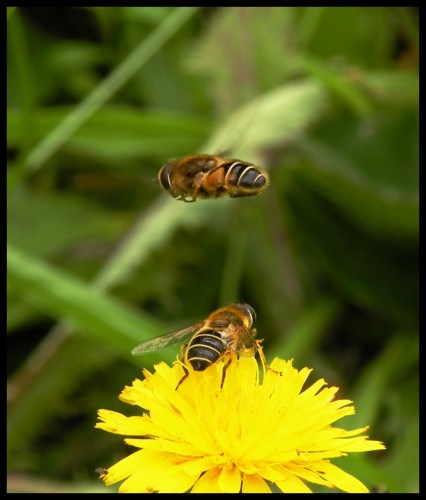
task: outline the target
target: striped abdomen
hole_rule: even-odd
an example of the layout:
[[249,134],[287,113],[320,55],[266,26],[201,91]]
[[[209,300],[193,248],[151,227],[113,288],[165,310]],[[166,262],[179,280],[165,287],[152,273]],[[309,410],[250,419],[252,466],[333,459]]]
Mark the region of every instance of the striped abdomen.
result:
[[224,185],[230,197],[236,197],[253,196],[257,195],[269,185],[269,180],[266,173],[249,163],[238,160],[230,160],[222,166],[225,170],[225,178]]
[[186,348],[185,361],[189,363],[195,371],[203,371],[222,357],[227,350],[228,346],[225,340],[223,340],[220,333],[214,330],[207,329],[199,332],[192,337]]

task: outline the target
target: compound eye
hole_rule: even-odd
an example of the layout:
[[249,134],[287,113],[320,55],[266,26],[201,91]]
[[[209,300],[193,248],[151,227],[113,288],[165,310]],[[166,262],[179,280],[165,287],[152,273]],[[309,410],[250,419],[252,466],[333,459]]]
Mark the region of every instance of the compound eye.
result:
[[170,176],[171,164],[167,162],[160,170],[158,176],[158,180],[163,189],[167,190],[168,191],[172,191],[172,188],[170,180]]
[[245,313],[249,316],[251,321],[251,325],[253,325],[256,319],[256,313],[254,309],[249,305],[247,304],[243,304],[242,306]]

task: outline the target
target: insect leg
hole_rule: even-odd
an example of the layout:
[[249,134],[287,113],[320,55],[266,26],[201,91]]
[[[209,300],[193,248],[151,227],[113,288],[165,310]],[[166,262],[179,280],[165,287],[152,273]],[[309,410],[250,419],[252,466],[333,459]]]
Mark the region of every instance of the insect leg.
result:
[[192,198],[191,200],[186,200],[184,201],[191,202],[195,202],[197,198],[198,193],[200,190],[204,182],[208,175],[207,173],[203,172],[198,172],[194,179],[194,184],[195,188],[191,194]]
[[263,352],[263,349],[261,345],[262,340],[256,340],[256,349],[259,354],[263,368],[264,372],[269,371],[269,370],[281,376],[282,376],[282,372],[273,369],[267,364],[265,356]]
[[182,383],[188,376],[189,375],[189,371],[187,367],[182,363],[182,365],[181,365],[185,373],[184,374],[178,383],[175,389],[177,391],[179,387]]
[[185,364],[185,356],[187,345],[188,344],[182,344],[180,350],[180,363],[185,373],[184,374],[178,383],[175,389],[176,390],[177,390],[184,380],[188,377],[189,373],[189,370]]
[[222,378],[220,388],[222,389],[225,379],[227,369],[229,366],[231,362],[231,358],[229,358],[227,362],[223,367],[222,372]]

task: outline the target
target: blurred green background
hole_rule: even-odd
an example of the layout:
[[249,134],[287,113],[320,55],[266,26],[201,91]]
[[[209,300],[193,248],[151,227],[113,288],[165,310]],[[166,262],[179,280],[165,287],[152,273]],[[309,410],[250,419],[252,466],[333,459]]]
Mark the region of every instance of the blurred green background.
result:
[[[233,301],[249,302],[258,314],[257,328],[269,362],[275,356],[294,359],[295,367],[314,367],[310,382],[322,377],[340,388],[339,397],[354,399],[357,414],[338,423],[348,429],[370,424],[369,437],[386,442],[387,450],[341,459],[335,463],[379,491],[418,492],[418,267],[418,140],[418,9],[393,7],[291,8],[9,7],[8,11],[7,60],[8,195],[7,199],[8,279],[8,491],[116,492],[103,486],[94,469],[109,466],[130,452],[120,437],[94,429],[97,408],[113,409],[129,415],[135,410],[116,399],[122,388],[161,359],[172,361],[178,353],[176,347],[136,359],[129,351],[141,341],[202,320],[217,307]],[[200,201],[188,205],[170,198],[153,179],[166,160],[195,152],[224,153],[268,169],[271,187],[259,197]]]

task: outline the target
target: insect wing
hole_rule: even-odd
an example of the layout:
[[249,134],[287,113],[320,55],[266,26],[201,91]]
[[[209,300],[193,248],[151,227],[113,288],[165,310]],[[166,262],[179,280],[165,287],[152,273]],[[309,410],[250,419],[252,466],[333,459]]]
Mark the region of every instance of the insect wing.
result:
[[132,355],[139,355],[156,351],[166,347],[176,345],[182,343],[189,338],[195,334],[205,323],[198,323],[198,324],[179,330],[168,333],[159,337],[148,340],[141,343],[135,347],[132,351]]

